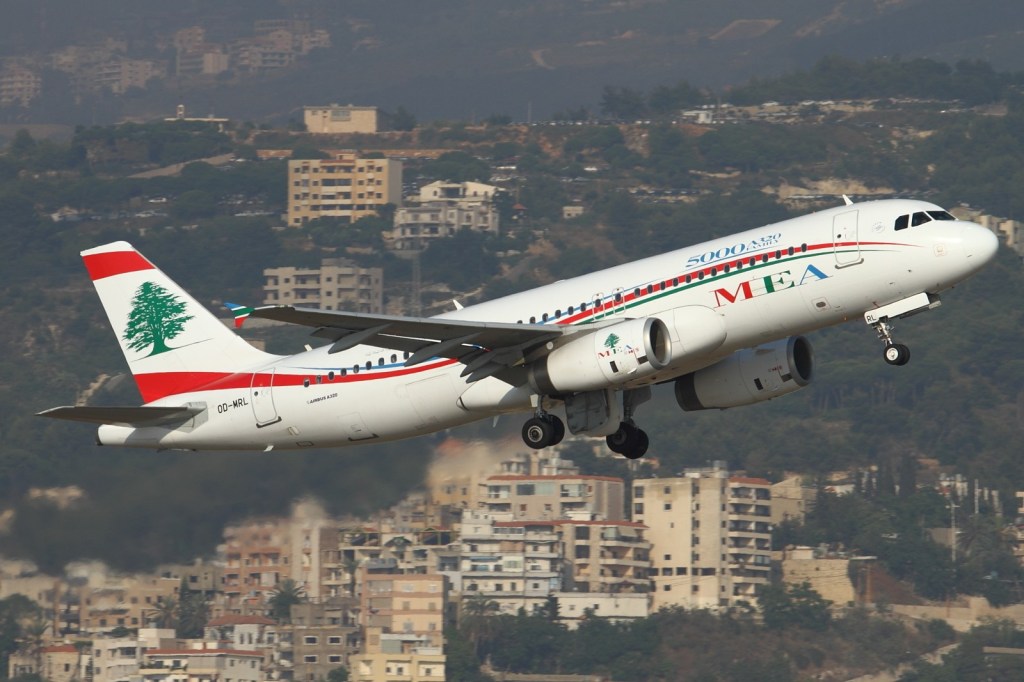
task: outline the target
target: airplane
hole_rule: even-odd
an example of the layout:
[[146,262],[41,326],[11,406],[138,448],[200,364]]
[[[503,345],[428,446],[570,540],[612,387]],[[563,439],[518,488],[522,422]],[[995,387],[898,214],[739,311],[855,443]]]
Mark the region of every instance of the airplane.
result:
[[909,349],[893,337],[893,321],[939,306],[939,294],[981,270],[997,254],[998,238],[985,227],[958,219],[932,202],[896,199],[854,203],[844,196],[843,205],[474,305],[428,318],[346,312],[278,305],[250,308],[228,303],[237,325],[252,317],[306,326],[325,344],[288,357],[266,353],[251,346],[129,244],[120,240],[81,253],[145,404],[126,407],[62,406],[39,415],[98,424],[98,445],[187,450],[279,450],[344,446],[407,438],[509,413],[527,413],[521,437],[534,450],[556,445],[568,433],[605,438],[610,450],[631,459],[644,456],[651,440],[634,419],[639,406],[652,398],[651,385],[672,383],[679,407],[685,411],[739,407],[789,394],[810,384],[816,362],[806,333],[862,317],[882,341],[886,363],[898,366],[909,361]]

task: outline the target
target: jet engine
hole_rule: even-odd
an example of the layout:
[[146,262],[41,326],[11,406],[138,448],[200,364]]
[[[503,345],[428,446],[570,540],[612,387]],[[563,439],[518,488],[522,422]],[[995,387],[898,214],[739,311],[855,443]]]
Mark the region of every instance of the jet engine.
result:
[[529,366],[528,377],[531,387],[540,395],[555,395],[602,389],[651,375],[666,366],[672,358],[669,330],[664,322],[656,318],[642,318],[621,322],[572,339]]
[[678,404],[685,411],[708,409],[722,409],[752,404],[790,393],[809,385],[813,370],[813,350],[809,341],[800,335],[749,349],[743,349],[713,365],[678,378],[675,383],[675,393]]

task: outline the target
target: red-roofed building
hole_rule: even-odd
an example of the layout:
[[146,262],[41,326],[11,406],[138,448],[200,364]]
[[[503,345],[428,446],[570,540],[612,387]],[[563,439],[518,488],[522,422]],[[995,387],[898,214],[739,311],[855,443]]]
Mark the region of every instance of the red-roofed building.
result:
[[38,657],[33,654],[19,652],[11,655],[8,664],[8,677],[13,678],[18,676],[38,674],[41,678],[50,682],[70,682],[81,677],[83,659],[75,646],[68,644],[41,647]]
[[771,537],[771,484],[766,479],[730,476],[724,462],[716,462],[713,467],[685,470],[683,477],[635,480],[633,491],[633,519],[649,527],[647,538],[651,541],[653,608],[675,605],[691,608],[714,608],[734,606],[741,602],[756,603],[758,591],[769,582]]

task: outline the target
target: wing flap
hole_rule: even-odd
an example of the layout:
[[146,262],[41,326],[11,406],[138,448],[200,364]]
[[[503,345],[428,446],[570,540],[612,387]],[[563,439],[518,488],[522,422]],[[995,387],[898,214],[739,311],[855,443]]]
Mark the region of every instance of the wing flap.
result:
[[112,425],[136,427],[168,425],[185,422],[205,410],[205,406],[135,406],[131,407],[111,406],[61,406],[38,412],[37,416],[104,425]]

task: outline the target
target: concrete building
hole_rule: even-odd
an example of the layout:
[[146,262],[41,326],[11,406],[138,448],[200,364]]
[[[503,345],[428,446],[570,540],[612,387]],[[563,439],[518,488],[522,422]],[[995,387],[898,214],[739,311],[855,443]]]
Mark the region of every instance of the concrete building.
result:
[[425,645],[442,648],[447,596],[446,578],[439,574],[365,574],[362,578],[360,624],[365,628],[379,628],[384,633],[418,636]]
[[277,267],[264,269],[264,304],[288,304],[325,310],[343,310],[352,312],[383,313],[383,268],[363,268],[348,260],[341,258],[322,259],[320,268]]
[[138,672],[143,682],[210,682],[214,680],[221,680],[235,682],[262,682],[263,678],[261,667],[263,653],[254,651],[223,649],[154,649],[145,652]]
[[777,483],[771,485],[771,522],[773,526],[786,521],[803,522],[807,513],[813,510],[815,501],[817,497],[817,489],[813,486],[805,485],[802,476],[792,476]]
[[356,651],[361,638],[357,627],[356,600],[352,598],[334,599],[324,602],[309,602],[293,605],[291,609],[291,624],[282,629],[281,654],[282,670],[286,670],[294,682],[311,682],[315,680],[325,680],[331,671],[348,663],[348,657]]
[[148,82],[154,78],[163,78],[166,74],[166,69],[164,63],[151,60],[134,60],[121,57],[97,65],[92,71],[88,78],[93,89],[107,89],[116,94],[123,94],[131,88],[145,88]]
[[19,64],[9,64],[0,69],[0,106],[8,106],[15,104],[26,107],[41,94],[42,86],[42,78],[35,70]]
[[497,603],[499,613],[514,614],[523,609],[528,613],[533,613],[544,607],[551,594],[562,589],[563,555],[560,532],[556,523],[549,521],[513,521],[510,514],[495,515],[479,512],[471,512],[465,515],[462,526],[460,562],[461,593],[464,600],[477,595]]
[[417,197],[411,199],[409,205],[398,208],[395,213],[393,229],[390,236],[390,246],[397,250],[418,250],[426,247],[432,239],[449,237],[462,230],[496,234],[499,230],[499,214],[493,202],[497,187],[475,182],[452,183],[439,181],[428,184],[421,188]]
[[596,592],[558,592],[554,594],[558,604],[558,621],[571,630],[576,629],[583,620],[590,618],[600,618],[619,623],[632,621],[645,618],[649,615],[650,595],[645,593],[624,593],[612,594]]
[[[138,680],[144,652],[175,645],[174,630],[164,629],[142,628],[135,637],[114,638],[98,637],[93,639],[90,654],[91,660],[86,663],[91,669],[91,682],[127,682],[131,680]],[[87,674],[84,679],[90,679]]]
[[328,106],[304,106],[304,121],[307,132],[317,134],[345,134],[358,133],[373,134],[379,132],[379,113],[376,107],[332,104]]
[[351,656],[349,673],[351,682],[394,682],[398,680],[405,682],[443,682],[445,678],[445,664],[446,658],[441,647],[428,645],[423,638],[405,634],[386,633],[376,627],[369,627],[367,633],[365,652],[358,655]]
[[179,580],[150,577],[128,577],[98,588],[84,590],[80,599],[80,632],[90,634],[100,634],[109,632],[120,627],[133,629],[144,627],[152,616],[158,604],[168,599],[177,599],[180,584]]
[[639,523],[624,521],[565,520],[558,523],[561,534],[566,567],[565,574],[565,590],[595,593],[648,593],[650,589],[651,553],[652,544],[644,538],[646,527]]
[[394,159],[364,159],[354,152],[337,152],[332,159],[312,160],[289,160],[288,165],[288,226],[299,226],[320,218],[330,218],[353,222],[363,217],[374,215],[387,204],[398,205],[401,201],[402,175],[402,162]]
[[481,484],[485,491],[481,498],[481,507],[491,514],[511,513],[515,520],[569,519],[576,513],[584,513],[586,518],[615,521],[624,520],[624,482],[621,478],[602,476],[572,475],[515,475],[502,474],[489,477]]
[[764,479],[731,477],[722,462],[716,462],[713,467],[685,470],[683,477],[635,480],[633,492],[633,520],[648,526],[647,538],[653,544],[652,557],[653,608],[676,605],[688,608],[712,608],[733,606],[741,602],[755,603],[759,588],[769,582],[771,530],[771,498],[770,483]]
[[7,674],[9,679],[20,676],[37,675],[48,682],[70,682],[83,678],[84,659],[78,648],[70,644],[58,644],[42,647],[37,654],[18,651],[10,655]]
[[829,552],[823,549],[808,547],[793,547],[784,550],[782,564],[783,581],[790,585],[808,584],[825,599],[840,607],[871,601],[871,566],[877,557],[852,557],[845,554]]

